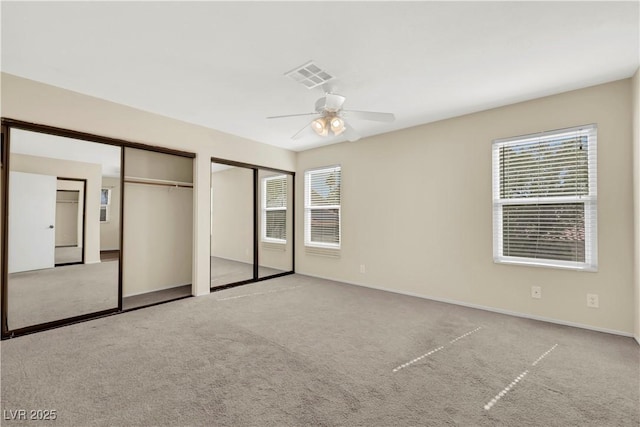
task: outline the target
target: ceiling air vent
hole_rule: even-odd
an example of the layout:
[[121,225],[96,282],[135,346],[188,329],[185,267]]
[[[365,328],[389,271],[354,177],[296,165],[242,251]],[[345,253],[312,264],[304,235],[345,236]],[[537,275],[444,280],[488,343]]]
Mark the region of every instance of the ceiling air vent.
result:
[[284,74],[299,83],[300,83],[309,89],[312,89],[323,84],[328,81],[333,79],[335,77],[330,74],[316,65],[312,60]]

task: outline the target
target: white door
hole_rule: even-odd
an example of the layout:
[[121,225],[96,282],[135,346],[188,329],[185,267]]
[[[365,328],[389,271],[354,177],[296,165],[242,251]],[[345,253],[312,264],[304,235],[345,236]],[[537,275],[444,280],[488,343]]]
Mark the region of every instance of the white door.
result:
[[11,171],[10,175],[9,188],[9,257],[8,273],[50,268],[54,268],[55,238],[55,222],[57,178],[53,176],[18,172]]

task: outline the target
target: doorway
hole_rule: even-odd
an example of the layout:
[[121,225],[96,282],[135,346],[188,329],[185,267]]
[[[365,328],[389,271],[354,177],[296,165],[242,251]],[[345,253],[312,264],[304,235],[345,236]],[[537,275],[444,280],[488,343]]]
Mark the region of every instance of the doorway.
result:
[[57,178],[55,218],[55,249],[54,253],[55,261],[55,267],[59,267],[64,266],[84,263],[85,208],[86,210],[85,197],[86,181],[81,179]]

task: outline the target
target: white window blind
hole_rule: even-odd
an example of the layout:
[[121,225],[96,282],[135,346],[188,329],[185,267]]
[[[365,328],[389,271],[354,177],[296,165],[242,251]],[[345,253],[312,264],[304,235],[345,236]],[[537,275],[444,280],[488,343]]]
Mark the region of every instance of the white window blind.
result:
[[597,176],[596,171],[597,143],[597,129],[595,124],[514,138],[493,141],[493,202],[494,260],[498,262],[569,268],[593,271],[597,270]]
[[305,245],[329,248],[340,248],[341,236],[340,212],[341,208],[341,166],[305,171]]
[[108,222],[110,219],[110,213],[111,193],[111,189],[106,188],[102,188],[100,196],[100,222]]
[[286,228],[287,206],[287,175],[281,175],[263,178],[262,199],[262,240],[267,242],[286,243]]

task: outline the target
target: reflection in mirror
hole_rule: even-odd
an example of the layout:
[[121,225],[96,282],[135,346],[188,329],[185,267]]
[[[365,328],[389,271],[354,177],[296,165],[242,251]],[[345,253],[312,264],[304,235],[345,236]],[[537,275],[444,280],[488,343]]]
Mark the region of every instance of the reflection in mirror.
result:
[[212,162],[211,179],[211,288],[217,287],[253,279],[254,238],[253,213],[254,209],[253,200],[253,169],[231,166]]
[[259,197],[259,265],[258,274],[260,278],[282,273],[293,270],[292,261],[293,244],[292,239],[292,213],[291,205],[293,186],[293,175],[285,174],[264,170],[258,170],[259,183],[258,187]]
[[55,217],[55,245],[54,255],[56,267],[67,265],[83,263],[84,231],[84,222],[85,210],[84,197],[86,181],[82,180],[64,179],[58,178],[57,183]]
[[[120,147],[11,128],[10,135],[8,227],[8,271],[7,296],[8,304],[7,321],[9,330],[13,330],[111,309],[118,308],[120,228]],[[110,195],[107,199],[102,198],[101,193],[106,189]]]

